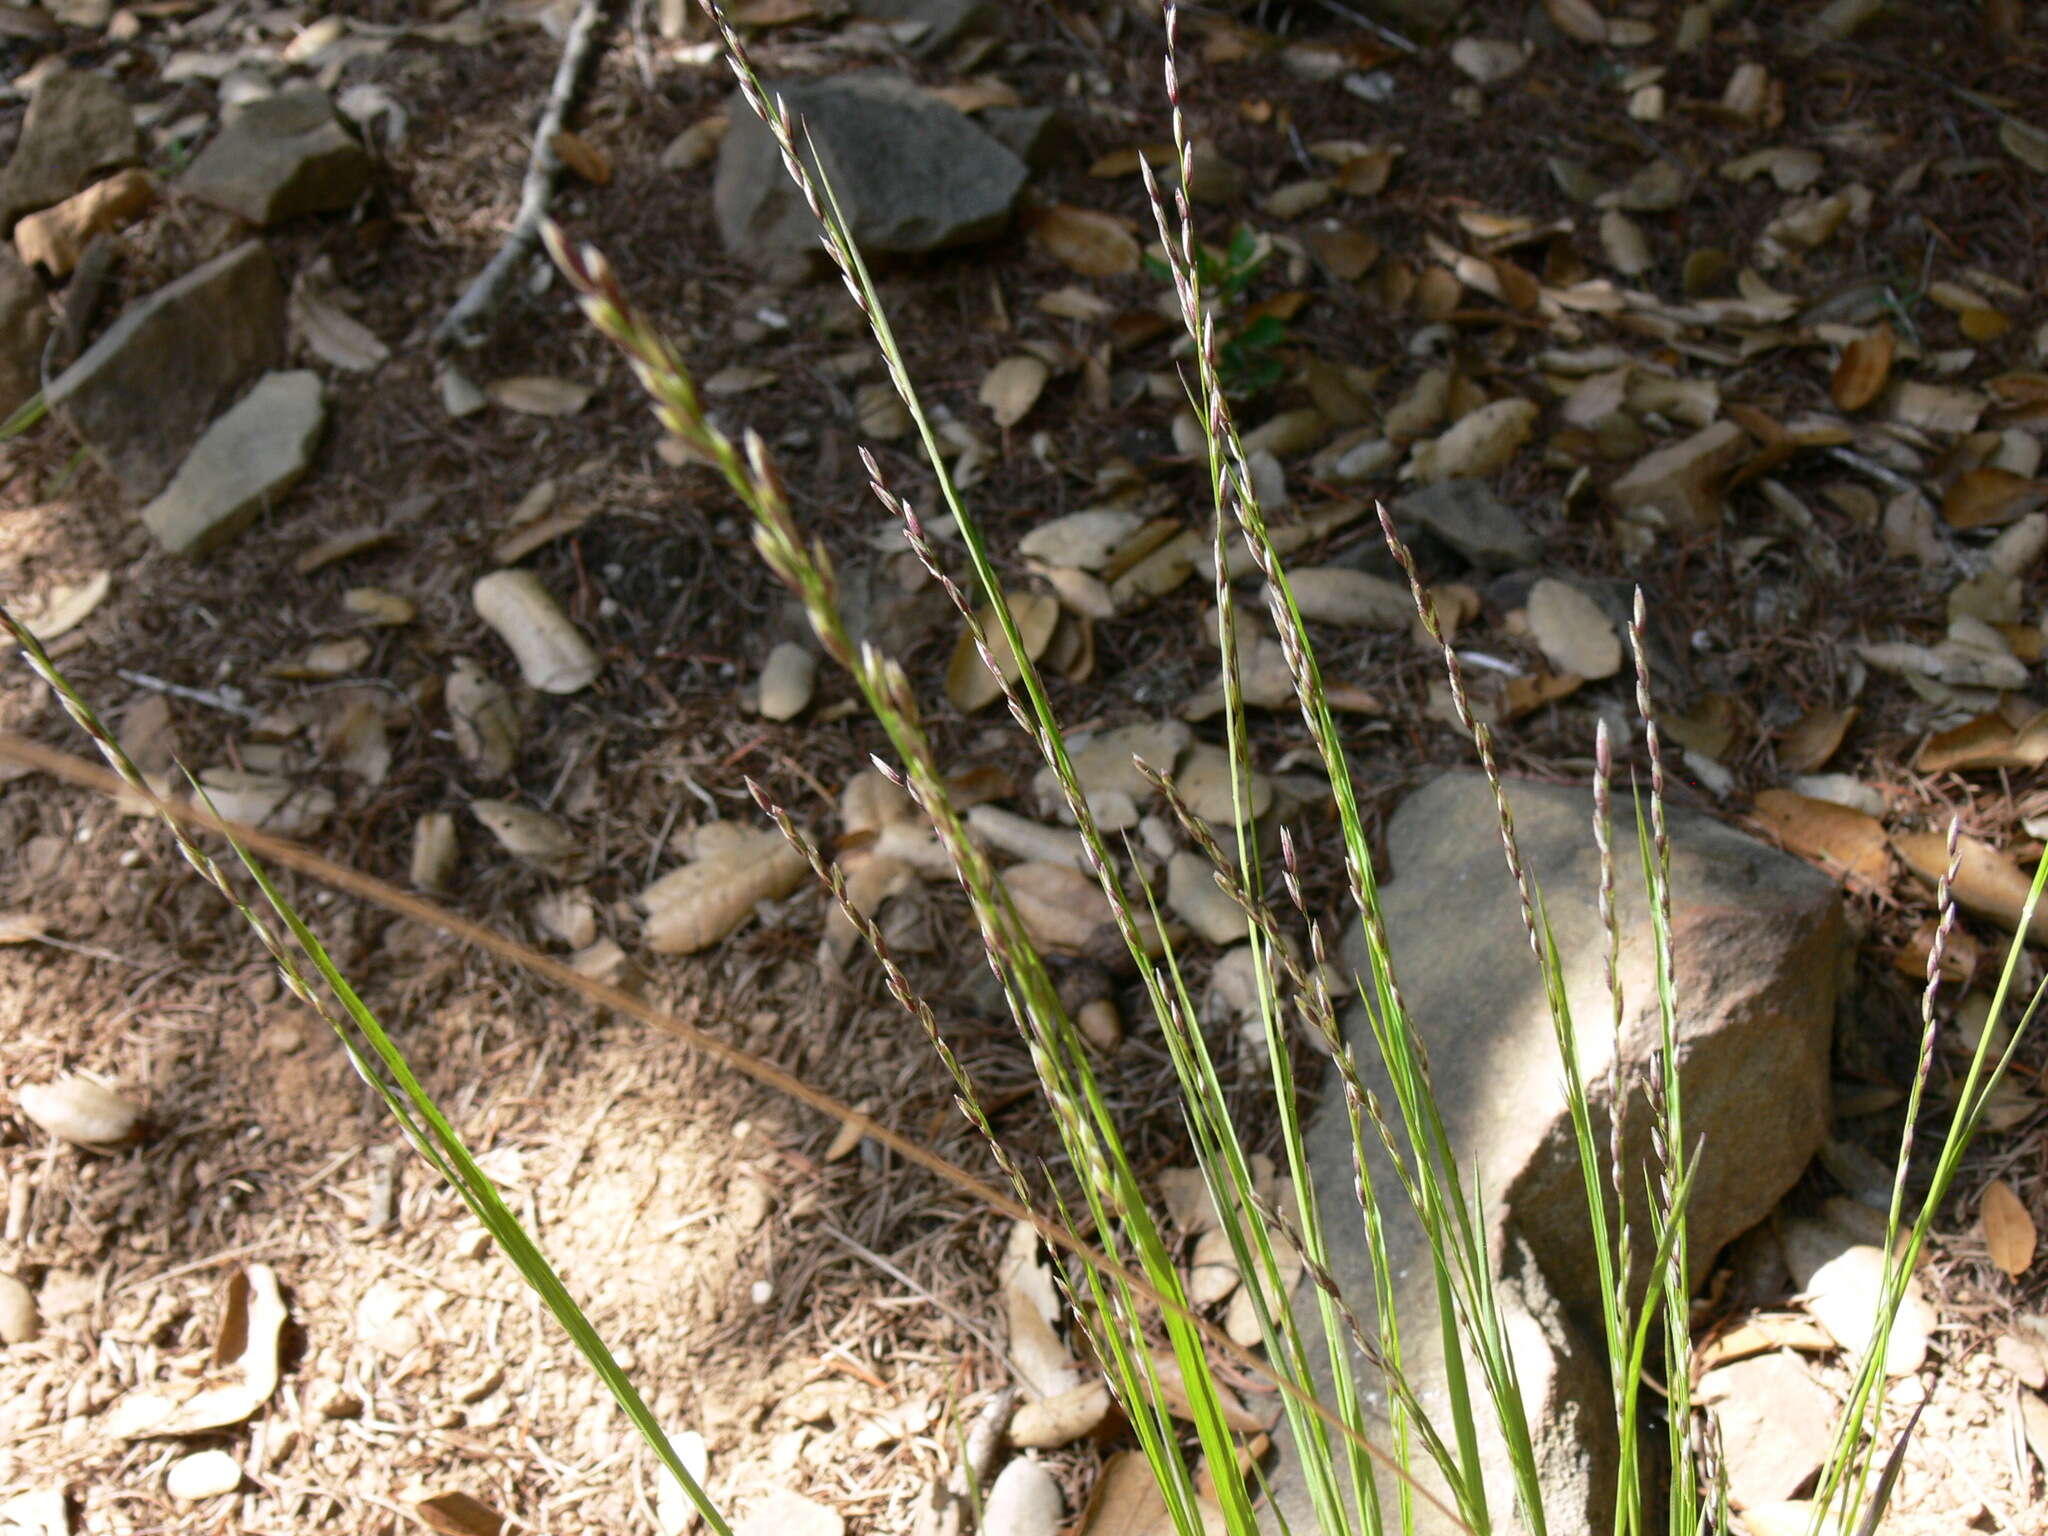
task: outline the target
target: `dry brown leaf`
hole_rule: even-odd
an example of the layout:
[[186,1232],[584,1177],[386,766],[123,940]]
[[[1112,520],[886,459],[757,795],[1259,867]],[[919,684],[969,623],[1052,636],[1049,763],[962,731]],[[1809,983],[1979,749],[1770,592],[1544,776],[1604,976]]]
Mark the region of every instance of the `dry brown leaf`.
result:
[[414,1512],[421,1522],[440,1536],[502,1536],[505,1526],[504,1518],[488,1505],[465,1491],[451,1490],[423,1497],[414,1504]]
[[201,1434],[243,1423],[267,1401],[278,1383],[281,1340],[287,1313],[275,1272],[268,1266],[257,1264],[233,1271],[224,1292],[221,1323],[212,1358],[214,1371],[232,1371],[240,1378],[203,1389],[158,1423],[131,1429],[130,1434],[155,1436]]
[[1967,529],[2010,522],[2039,503],[2044,493],[2044,483],[1996,466],[1986,465],[1966,472],[1958,478],[1943,497],[1942,516],[1951,527]]
[[352,316],[330,297],[331,286],[312,280],[310,272],[294,282],[288,303],[289,321],[310,352],[330,366],[357,373],[371,373],[389,359],[390,349],[364,324]]
[[2006,116],[2001,121],[1999,135],[2001,145],[2008,153],[2035,172],[2048,174],[2048,132],[2011,116]]
[[1995,1179],[1984,1189],[1980,1210],[1980,1222],[1992,1262],[2011,1278],[2018,1279],[2032,1265],[2038,1237],[2036,1226],[2024,1203],[2003,1179]]
[[1923,773],[2039,767],[2048,760],[2048,712],[2038,713],[2018,726],[1994,710],[1952,729],[1930,737],[1915,757],[1915,768]]
[[[1112,963],[1127,955],[1106,898],[1094,878],[1067,865],[1032,862],[1013,865],[1001,873],[1021,922],[1034,940],[1046,948]],[[1138,932],[1148,952],[1156,952],[1159,935],[1149,916],[1138,915]]]
[[1790,773],[1803,774],[1817,772],[1833,757],[1860,711],[1856,706],[1840,707],[1821,705],[1810,709],[1779,738],[1778,762],[1781,767]]
[[1821,1325],[1803,1316],[1787,1314],[1767,1314],[1750,1318],[1707,1341],[1696,1350],[1690,1363],[1694,1381],[1715,1367],[1778,1348],[1816,1354],[1832,1353],[1837,1344]]
[[1896,348],[1896,339],[1890,325],[1880,325],[1874,330],[1859,336],[1845,347],[1831,379],[1831,395],[1837,407],[1849,411],[1861,410],[1880,394],[1888,380]]
[[598,186],[608,185],[612,177],[612,167],[609,157],[593,143],[572,131],[563,130],[553,134],[549,141],[550,147],[565,166],[585,181]]
[[1175,1528],[1148,1462],[1137,1452],[1127,1450],[1114,1453],[1097,1477],[1076,1529],[1076,1536],[1168,1536]]
[[500,406],[520,413],[550,417],[562,417],[578,413],[594,395],[594,387],[576,381],[543,376],[514,376],[493,381],[485,392]]
[[1756,795],[1755,813],[1789,850],[1871,887],[1883,887],[1888,869],[1886,836],[1881,822],[1853,808],[1779,789],[1767,789]]
[[71,631],[94,611],[109,593],[111,586],[111,571],[101,570],[75,584],[58,584],[41,595],[33,609],[24,608],[21,617],[25,626],[36,639],[47,644]]
[[1097,1379],[1055,1396],[1027,1402],[1018,1409],[1009,1426],[1008,1439],[1015,1447],[1050,1448],[1063,1446],[1102,1430],[1112,1417],[1115,1408],[1105,1382]]
[[1138,174],[1143,163],[1149,163],[1156,169],[1174,165],[1178,153],[1172,143],[1154,143],[1140,146],[1127,146],[1100,157],[1089,166],[1088,175],[1100,179],[1115,179]]
[[1537,709],[1575,693],[1584,685],[1585,679],[1577,673],[1540,673],[1508,678],[1502,693],[1501,718],[1510,721],[1521,718]]
[[533,688],[551,694],[575,694],[595,680],[602,667],[596,653],[533,572],[521,569],[496,571],[475,581],[471,597],[477,614],[511,649],[525,681]]
[[[949,701],[968,714],[987,706],[1001,696],[1002,688],[969,635],[963,630],[949,664],[945,686]],[[1036,662],[1044,652],[1060,620],[1060,606],[1054,594],[1034,591],[1012,596],[1007,600],[1028,660]],[[976,615],[1004,683],[1015,685],[1023,670],[1003,633],[998,629],[993,608],[985,606]]]
[[1562,33],[1578,41],[1594,44],[1605,43],[1608,39],[1608,23],[1591,0],[1544,0],[1544,9],[1550,20]]
[[1036,403],[1050,376],[1050,369],[1044,359],[1024,352],[1005,359],[994,366],[983,379],[979,392],[980,403],[991,412],[998,426],[1008,428],[1022,420]]
[[[2012,929],[2016,929],[2032,884],[2030,878],[2005,854],[1976,838],[1965,836],[1959,842],[1959,871],[1951,891],[1956,902],[1964,909]],[[1941,833],[1927,831],[1895,833],[1892,841],[1903,859],[1916,874],[1930,883],[1938,881],[1948,868],[1947,838]],[[2048,900],[2044,900],[2035,913],[2027,934],[2034,943],[2048,942]]]
[[49,919],[44,914],[23,910],[0,913],[0,945],[10,945],[31,942],[43,937],[49,930]]
[[1111,215],[1067,204],[1057,204],[1041,213],[1031,225],[1031,238],[1057,260],[1084,277],[1108,277],[1132,274],[1139,267],[1140,247],[1124,222]]
[[789,896],[809,871],[805,860],[776,829],[749,832],[727,847],[671,871],[640,892],[635,901],[647,915],[642,929],[649,946],[658,954],[695,953],[724,939],[748,919],[759,902]]
[[566,877],[587,862],[585,844],[566,825],[550,815],[509,800],[484,798],[471,801],[470,809],[475,818],[490,831],[506,852],[547,872]]

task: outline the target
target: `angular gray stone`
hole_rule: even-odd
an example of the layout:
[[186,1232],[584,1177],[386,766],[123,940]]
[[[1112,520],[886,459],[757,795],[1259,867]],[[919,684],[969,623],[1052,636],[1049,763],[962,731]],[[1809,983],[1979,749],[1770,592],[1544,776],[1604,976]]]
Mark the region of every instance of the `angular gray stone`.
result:
[[[1439,1109],[1462,1168],[1483,1193],[1487,1238],[1534,1434],[1551,1530],[1600,1529],[1610,1523],[1615,1444],[1584,1193],[1562,1092],[1554,1032],[1505,864],[1491,793],[1478,773],[1453,773],[1410,795],[1392,818],[1387,839],[1396,877],[1382,892],[1388,940],[1407,1008],[1430,1057]],[[1719,1249],[1765,1216],[1800,1174],[1826,1133],[1830,1039],[1843,924],[1836,887],[1812,868],[1694,811],[1671,810],[1672,888],[1685,1134],[1705,1140],[1689,1209],[1693,1282],[1701,1280]],[[1607,1073],[1615,1042],[1602,967],[1605,941],[1596,906],[1598,871],[1589,790],[1518,781],[1508,786],[1522,861],[1539,885],[1558,948],[1599,1147],[1607,1146]],[[1642,1094],[1657,1030],[1654,954],[1641,880],[1631,877],[1637,831],[1625,798],[1617,795],[1624,1080],[1634,1083],[1624,1147],[1639,1284],[1651,1254],[1640,1180],[1650,1162],[1649,1113]],[[1443,1402],[1431,1267],[1419,1227],[1383,1161],[1378,1172],[1409,1377],[1427,1402]],[[1309,1156],[1324,1210],[1353,1205],[1351,1147],[1340,1093],[1309,1131]],[[1335,1276],[1364,1317],[1373,1315],[1369,1260],[1356,1245],[1337,1250]],[[1368,1021],[1355,1015],[1345,1025],[1367,1083],[1396,1112]],[[1481,1450],[1497,1512],[1512,1507],[1503,1451],[1490,1432]],[[1280,1477],[1293,1511],[1305,1509],[1293,1464]],[[1363,963],[1355,935],[1345,960]]]
[[0,418],[4,418],[41,388],[41,357],[53,323],[41,280],[7,248],[0,245]]
[[285,494],[304,475],[324,421],[323,386],[317,373],[303,370],[268,374],[205,431],[164,492],[143,510],[142,521],[161,546],[173,554],[199,555],[213,550],[250,526],[261,511]]
[[1057,107],[1044,105],[1027,107],[990,107],[976,114],[973,121],[1019,158],[1031,171],[1042,171],[1059,164],[1082,163],[1086,158],[1086,146],[1070,118]]
[[[985,239],[1003,229],[1026,176],[1025,166],[1016,156],[959,112],[898,75],[863,73],[771,86],[788,111],[806,126],[858,245],[867,252],[924,252]],[[721,143],[714,188],[714,212],[727,250],[750,260],[816,253],[820,228],[786,173],[771,135],[737,97],[730,107],[732,127]]]
[[102,172],[137,163],[142,146],[131,108],[118,89],[101,74],[59,68],[45,74],[35,89],[15,152],[0,175],[0,232],[10,231],[18,217],[59,202],[80,191]]
[[1395,501],[1392,508],[1397,527],[1405,533],[1418,525],[1479,567],[1490,569],[1507,569],[1536,563],[1542,552],[1542,542],[1514,510],[1502,503],[1483,480],[1452,479],[1422,488]]
[[969,34],[994,30],[1003,10],[992,0],[854,0],[851,9],[860,18],[888,22],[919,22],[925,28],[910,44],[911,52],[926,55],[942,52]]
[[366,151],[338,119],[327,96],[316,88],[300,87],[249,102],[227,118],[220,131],[182,177],[180,185],[185,194],[228,211],[262,228],[296,217],[348,208],[369,185],[371,165]]
[[261,242],[250,241],[214,259],[136,303],[49,387],[48,403],[132,498],[143,502],[159,492],[212,418],[249,380],[281,361],[284,353],[284,291],[274,263]]

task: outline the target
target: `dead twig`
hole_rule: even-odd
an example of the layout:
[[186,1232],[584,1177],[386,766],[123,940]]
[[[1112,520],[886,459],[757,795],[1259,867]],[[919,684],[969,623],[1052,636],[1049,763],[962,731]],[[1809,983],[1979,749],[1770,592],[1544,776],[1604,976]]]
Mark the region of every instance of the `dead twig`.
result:
[[437,326],[432,339],[435,350],[479,347],[488,336],[488,317],[526,259],[533,253],[563,163],[554,145],[616,0],[583,0],[567,34],[552,85],[535,130],[518,213],[502,245]]

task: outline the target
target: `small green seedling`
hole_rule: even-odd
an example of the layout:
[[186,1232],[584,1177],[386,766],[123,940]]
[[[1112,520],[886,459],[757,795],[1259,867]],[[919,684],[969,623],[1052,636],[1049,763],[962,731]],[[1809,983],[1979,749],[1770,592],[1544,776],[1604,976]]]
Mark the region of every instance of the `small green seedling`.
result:
[[[1227,317],[1243,297],[1251,281],[1273,255],[1271,240],[1242,224],[1234,231],[1227,249],[1204,245],[1198,249],[1196,272],[1203,296],[1224,319],[1219,322],[1219,370],[1226,394],[1235,399],[1249,399],[1277,385],[1285,374],[1285,364],[1276,351],[1290,339],[1287,323],[1275,314],[1261,313],[1242,326],[1229,325]],[[1163,281],[1171,281],[1171,271],[1165,262],[1149,253],[1145,259],[1146,272]]]

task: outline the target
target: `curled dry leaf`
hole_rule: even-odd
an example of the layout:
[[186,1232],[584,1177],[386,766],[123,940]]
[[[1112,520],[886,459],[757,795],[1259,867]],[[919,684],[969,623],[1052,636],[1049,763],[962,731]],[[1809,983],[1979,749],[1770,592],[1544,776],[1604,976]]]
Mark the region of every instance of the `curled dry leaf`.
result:
[[816,656],[810,649],[798,643],[786,641],[775,646],[764,663],[757,687],[757,708],[765,719],[787,722],[800,714],[809,705],[815,685]]
[[1544,0],[1544,9],[1550,20],[1561,32],[1577,41],[1593,44],[1605,43],[1608,39],[1608,25],[1606,19],[1590,0]]
[[22,944],[39,939],[49,931],[49,919],[43,914],[23,910],[0,912],[0,945]]
[[1108,214],[1063,203],[1044,210],[1030,226],[1031,240],[1071,270],[1085,277],[1113,277],[1133,273],[1139,268],[1140,246],[1123,221]]
[[1056,1448],[1101,1432],[1110,1421],[1116,1408],[1105,1382],[1096,1379],[1049,1398],[1042,1398],[1022,1404],[1011,1420],[1008,1432],[1009,1443],[1022,1448]]
[[983,379],[979,391],[979,402],[990,412],[998,426],[1008,428],[1022,420],[1036,403],[1050,376],[1050,368],[1042,358],[1026,353],[1010,357],[995,365]]
[[575,414],[583,409],[595,393],[592,386],[575,381],[545,376],[514,376],[491,382],[486,391],[488,398],[503,407],[519,413],[549,417],[562,417]]
[[2032,1265],[2038,1237],[2036,1226],[2025,1204],[2003,1179],[1995,1179],[1984,1189],[1980,1210],[1980,1222],[1992,1262],[2010,1277],[2017,1279]]
[[335,796],[322,785],[300,785],[281,775],[224,767],[210,767],[200,774],[200,787],[215,812],[227,820],[261,827],[285,836],[302,835],[317,830],[336,809]]
[[1037,560],[1051,566],[1076,568],[1088,572],[1099,572],[1112,563],[1145,526],[1145,519],[1138,513],[1120,509],[1093,509],[1063,516],[1032,529],[1019,543],[1019,553],[1027,559]]
[[1757,794],[1755,805],[1757,815],[1788,849],[1871,888],[1883,888],[1889,866],[1887,840],[1883,825],[1873,817],[1849,807],[1779,789],[1768,789]]
[[1896,338],[1889,324],[1880,326],[1857,337],[1845,347],[1831,379],[1831,395],[1837,407],[1849,411],[1860,410],[1878,397],[1888,381],[1896,347]]
[[70,1144],[90,1148],[118,1146],[132,1138],[141,1122],[141,1110],[124,1096],[88,1078],[74,1074],[46,1084],[28,1084],[19,1091],[18,1102],[23,1115],[42,1130]]
[[[984,605],[976,616],[1001,675],[1000,685],[967,632],[961,634],[948,667],[945,688],[950,702],[968,714],[987,706],[1001,696],[1002,684],[1015,685],[1023,672],[1005,636],[996,627],[994,608]],[[1060,606],[1054,594],[1034,591],[1012,596],[1007,600],[1028,660],[1035,662],[1042,656],[1060,620]]]
[[[1035,944],[1060,953],[1088,957],[1105,964],[1127,963],[1128,956],[1107,899],[1094,878],[1067,865],[1033,862],[1013,865],[1001,873],[1017,914]],[[1159,953],[1160,936],[1149,915],[1133,914],[1141,945],[1151,954]]]
[[1532,434],[1539,411],[1534,402],[1512,397],[1490,403],[1467,414],[1435,440],[1418,444],[1412,453],[1409,474],[1424,485],[1454,478],[1483,478],[1504,467]]
[[[1965,836],[1959,840],[1959,868],[1951,892],[1959,907],[2011,929],[2017,929],[2031,886],[2031,879],[2005,854],[1976,838]],[[1946,871],[1948,860],[1946,836],[1935,831],[1895,833],[1893,842],[1903,861],[1924,880],[1936,883]],[[2027,934],[2032,943],[2048,942],[2048,898],[2036,909]]]
[[532,571],[500,570],[478,579],[471,592],[477,614],[504,640],[515,656],[525,681],[539,691],[556,694],[574,693],[591,684],[601,669],[595,652]]
[[732,845],[675,869],[643,890],[635,900],[646,914],[643,930],[650,949],[662,954],[695,953],[721,941],[748,920],[759,902],[789,896],[809,871],[808,865],[777,829],[751,832]]
[[546,872],[566,878],[578,872],[588,861],[583,841],[558,819],[512,801],[497,799],[476,799],[469,806],[477,820],[490,831],[507,853]]
[[458,754],[482,777],[493,779],[509,774],[517,754],[520,732],[519,718],[509,691],[482,672],[472,660],[460,658],[444,685],[444,697]]
[[58,584],[41,594],[32,609],[26,609],[21,615],[24,625],[37,640],[47,644],[68,633],[85,620],[104,600],[111,588],[111,571],[101,570],[77,583]]
[[596,186],[608,185],[613,177],[610,158],[597,146],[587,139],[573,132],[564,130],[550,135],[549,146],[564,165],[582,179]]
[[331,283],[320,282],[310,271],[294,283],[288,303],[288,321],[310,352],[331,366],[348,372],[371,373],[390,358],[390,350],[367,326],[348,313],[334,298]]
[[430,812],[421,816],[415,824],[409,872],[411,883],[419,890],[438,892],[447,890],[454,870],[458,849],[455,817],[449,812]]
[[269,1399],[278,1384],[282,1334],[288,1315],[276,1274],[269,1266],[257,1264],[233,1271],[224,1290],[221,1319],[211,1365],[227,1378],[200,1390],[155,1425],[130,1429],[130,1437],[204,1434],[245,1422]]

